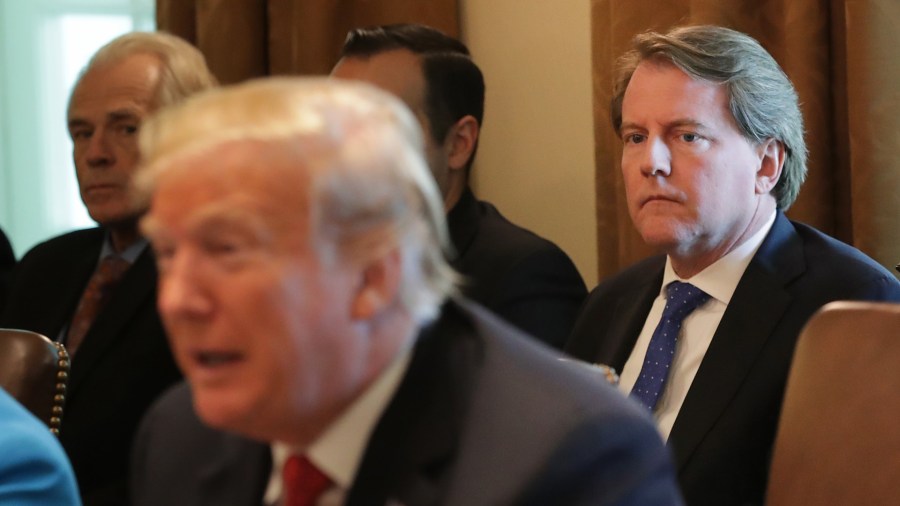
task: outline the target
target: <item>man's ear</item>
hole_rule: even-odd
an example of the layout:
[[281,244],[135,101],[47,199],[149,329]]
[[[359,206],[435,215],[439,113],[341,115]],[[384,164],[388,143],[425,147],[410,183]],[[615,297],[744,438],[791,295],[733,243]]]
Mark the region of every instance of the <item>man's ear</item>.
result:
[[777,183],[781,175],[786,155],[785,145],[782,142],[774,138],[770,138],[761,143],[758,148],[758,152],[760,156],[760,166],[757,172],[756,179],[756,193],[762,195],[770,193]]
[[445,148],[447,151],[448,165],[451,170],[459,170],[465,167],[473,155],[478,139],[480,127],[477,120],[472,115],[466,115],[453,124],[449,130],[445,142]]
[[362,271],[359,285],[352,304],[351,317],[357,320],[371,320],[392,306],[397,300],[402,272],[402,258],[398,248],[394,248],[385,254],[369,262]]

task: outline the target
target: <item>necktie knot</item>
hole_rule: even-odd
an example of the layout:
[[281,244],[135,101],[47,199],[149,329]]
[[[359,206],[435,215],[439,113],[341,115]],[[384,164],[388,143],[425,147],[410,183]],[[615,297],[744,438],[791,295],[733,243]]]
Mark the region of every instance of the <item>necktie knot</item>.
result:
[[669,377],[669,370],[674,358],[678,336],[684,320],[687,316],[710,298],[704,291],[689,283],[674,281],[666,287],[666,304],[660,321],[651,338],[642,368],[630,395],[652,411],[655,407]]
[[707,293],[692,284],[678,281],[673,281],[666,287],[667,301],[664,311],[664,317],[670,318],[674,317],[682,319],[706,302],[710,297]]
[[320,470],[305,456],[291,455],[285,462],[282,475],[284,487],[285,506],[314,506],[319,498],[333,483],[329,477]]
[[117,284],[121,279],[130,266],[129,262],[118,256],[112,255],[105,258],[101,261],[94,275],[92,280],[101,291],[107,291]]

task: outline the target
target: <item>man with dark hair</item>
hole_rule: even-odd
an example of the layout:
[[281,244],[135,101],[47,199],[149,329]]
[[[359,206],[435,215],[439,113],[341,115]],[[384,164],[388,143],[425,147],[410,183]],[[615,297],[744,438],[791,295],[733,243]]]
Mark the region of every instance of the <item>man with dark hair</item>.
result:
[[426,155],[429,166],[443,196],[455,256],[450,264],[466,277],[465,294],[523,330],[554,347],[561,347],[586,294],[586,288],[572,261],[555,244],[511,223],[492,204],[477,200],[469,186],[469,175],[477,147],[483,118],[485,86],[482,74],[463,43],[429,27],[410,23],[358,29],[349,33],[332,76],[367,81],[398,96],[411,108],[426,133]]
[[8,278],[10,272],[13,268],[16,261],[12,247],[5,233],[0,228],[0,311],[1,313],[6,302]]
[[0,326],[35,331],[65,343],[72,361],[60,441],[70,457],[85,505],[120,505],[126,501],[128,458],[132,437],[144,410],[157,395],[181,377],[168,348],[155,305],[156,271],[153,256],[136,225],[144,209],[132,201],[129,185],[138,160],[137,137],[142,121],[156,110],[216,84],[200,52],[182,39],[162,33],[130,33],[112,40],[93,56],[73,87],[67,113],[67,125],[73,144],[73,156],[81,198],[97,228],[68,233],[39,244],[25,255],[13,273],[8,303],[0,320]]
[[652,411],[675,456],[681,486],[688,504],[742,505],[763,503],[772,444],[794,346],[801,328],[816,310],[833,299],[900,300],[900,284],[887,270],[857,250],[807,226],[787,219],[783,213],[795,200],[806,173],[806,149],[797,92],[776,61],[750,36],[718,26],[679,27],[666,34],[650,32],[635,37],[634,49],[622,57],[611,110],[613,123],[624,144],[621,166],[630,216],[645,241],[666,253],[652,257],[603,282],[591,294],[565,350],[578,358],[606,363],[621,371],[620,389]]

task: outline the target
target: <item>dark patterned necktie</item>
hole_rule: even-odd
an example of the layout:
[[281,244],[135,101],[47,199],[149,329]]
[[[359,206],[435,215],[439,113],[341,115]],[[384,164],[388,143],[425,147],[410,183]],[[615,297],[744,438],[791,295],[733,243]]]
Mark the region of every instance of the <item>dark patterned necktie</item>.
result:
[[669,376],[669,370],[673,360],[678,338],[684,319],[697,308],[708,300],[710,296],[698,288],[688,283],[674,281],[667,286],[667,301],[662,317],[651,338],[642,368],[630,395],[653,412]]
[[282,475],[284,487],[284,506],[314,506],[321,495],[333,485],[331,479],[321,471],[305,456],[291,455],[285,462]]
[[115,286],[122,278],[130,266],[128,262],[120,257],[114,255],[110,255],[101,260],[100,264],[89,280],[77,307],[69,328],[65,345],[70,357],[73,357],[81,344],[87,332],[102,309],[107,304],[110,294]]

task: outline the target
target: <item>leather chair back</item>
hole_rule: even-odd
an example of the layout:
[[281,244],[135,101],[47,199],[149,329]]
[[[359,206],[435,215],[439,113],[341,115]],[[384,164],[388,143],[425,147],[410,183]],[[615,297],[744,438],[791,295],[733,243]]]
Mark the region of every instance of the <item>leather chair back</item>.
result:
[[68,354],[62,344],[54,342],[40,334],[22,330],[0,329],[0,386],[51,428],[51,432],[58,435],[62,420],[69,366]]
[[900,505],[900,304],[864,302],[835,302],[825,306],[810,319],[799,338],[789,377],[771,466],[767,505],[772,506],[826,504],[834,506],[849,505]]

